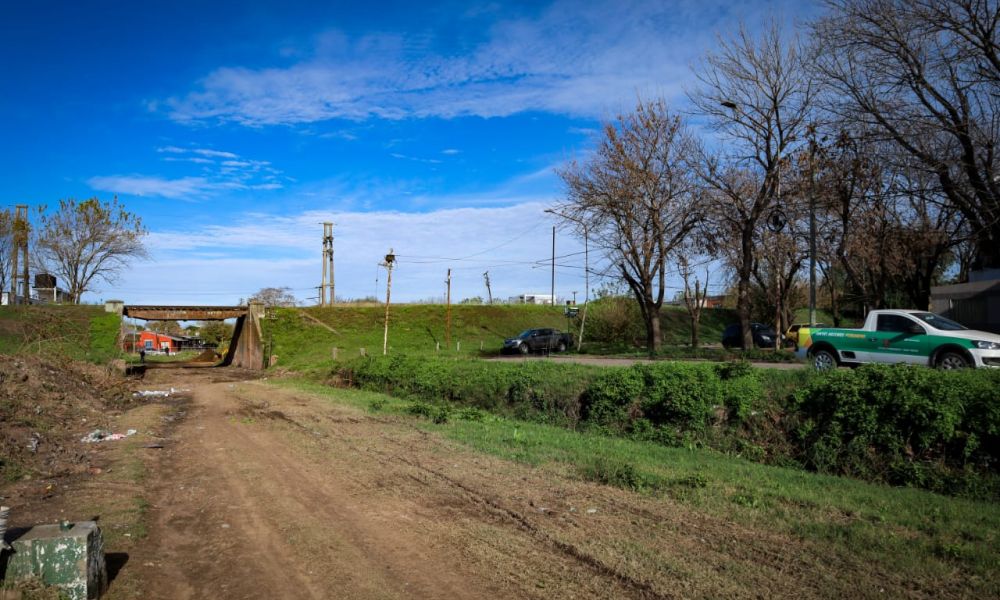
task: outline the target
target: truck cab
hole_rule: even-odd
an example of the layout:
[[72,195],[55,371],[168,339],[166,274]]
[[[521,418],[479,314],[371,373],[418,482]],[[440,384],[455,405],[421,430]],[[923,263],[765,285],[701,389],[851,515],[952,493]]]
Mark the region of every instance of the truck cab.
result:
[[968,329],[960,324],[930,312],[914,310],[876,310],[869,313],[863,327],[858,329],[816,328],[802,328],[799,332],[799,357],[811,359],[816,369],[826,369],[841,365],[851,366],[867,363],[898,363],[917,364],[949,369],[972,367],[1000,367],[1000,335]]

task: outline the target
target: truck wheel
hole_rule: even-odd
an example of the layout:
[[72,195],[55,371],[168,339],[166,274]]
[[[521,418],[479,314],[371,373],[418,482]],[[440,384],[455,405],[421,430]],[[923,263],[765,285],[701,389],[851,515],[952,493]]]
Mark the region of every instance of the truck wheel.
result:
[[519,347],[518,347],[520,352],[522,355],[526,355],[530,353],[530,348],[528,344],[526,343],[521,343]]
[[940,369],[946,370],[963,369],[969,367],[970,365],[967,359],[961,354],[954,352],[943,352],[938,358],[935,365]]
[[565,342],[564,341],[560,341],[557,346],[556,351],[560,353],[565,352],[567,347]]
[[837,367],[837,360],[833,353],[825,349],[820,349],[813,353],[813,363],[816,370],[823,371],[833,369]]

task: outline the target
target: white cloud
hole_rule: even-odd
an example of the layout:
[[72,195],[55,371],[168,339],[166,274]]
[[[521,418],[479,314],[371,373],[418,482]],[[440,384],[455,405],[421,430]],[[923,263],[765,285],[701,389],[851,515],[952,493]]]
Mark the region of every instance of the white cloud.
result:
[[[254,213],[237,216],[232,224],[182,230],[152,232],[147,243],[153,255],[150,263],[133,265],[116,287],[95,291],[94,297],[120,296],[128,302],[203,302],[218,304],[233,302],[267,286],[291,286],[299,298],[314,297],[321,273],[321,222],[334,221],[337,293],[342,297],[360,297],[374,295],[377,264],[391,247],[400,260],[394,273],[393,297],[402,302],[441,296],[446,269],[453,268],[453,299],[486,294],[481,273],[489,270],[495,298],[503,298],[528,291],[543,291],[549,288],[552,220],[542,211],[550,204],[544,200],[502,207],[454,208],[421,213],[392,211],[360,212],[307,211],[293,216]],[[569,297],[572,290],[583,291],[582,254],[558,259],[557,294]],[[557,240],[557,255],[580,253],[583,244],[561,232]],[[384,294],[385,270],[379,272],[380,294]]]
[[112,176],[99,176],[90,178],[87,182],[92,188],[102,191],[140,196],[158,196],[173,199],[191,199],[201,197],[218,187],[202,177],[186,177],[175,179],[169,179],[152,176],[132,175],[116,175]]
[[[248,190],[271,191],[284,188],[274,179],[282,172],[272,167],[269,161],[248,159],[231,152],[193,147],[164,146],[157,148],[155,152],[169,154],[161,160],[172,163],[191,163],[203,166],[200,175],[171,178],[142,174],[99,176],[92,177],[86,181],[94,189],[138,196],[155,196],[173,199],[198,200],[224,190]],[[220,162],[215,159],[225,159]]]
[[461,153],[461,151],[457,149],[451,148],[447,148],[449,149],[442,150],[441,153],[445,155],[456,155]]
[[334,30],[320,37],[311,56],[290,66],[266,68],[222,67],[208,74],[193,92],[164,101],[173,119],[183,122],[207,120],[234,122],[250,126],[308,123],[333,119],[363,120],[372,117],[395,119],[416,117],[503,116],[533,110],[588,117],[604,117],[634,103],[636,95],[661,95],[677,101],[691,76],[688,65],[714,44],[714,29],[733,27],[738,16],[755,19],[770,6],[737,5],[721,0],[667,2],[648,0],[587,3],[559,0],[534,18],[513,18],[495,23],[478,46],[462,56],[435,46],[437,40],[424,33],[410,37],[394,32],[375,33],[353,38]]
[[230,152],[220,151],[209,149],[197,148],[190,151],[193,153],[208,157],[234,159],[238,158],[237,154]]

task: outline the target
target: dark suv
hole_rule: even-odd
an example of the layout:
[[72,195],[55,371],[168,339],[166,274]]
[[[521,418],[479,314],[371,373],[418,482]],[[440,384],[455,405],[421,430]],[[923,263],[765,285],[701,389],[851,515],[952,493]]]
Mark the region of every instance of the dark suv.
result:
[[537,329],[531,329],[521,332],[517,337],[505,339],[501,353],[513,353],[528,354],[534,352],[564,352],[573,344],[573,338],[571,334],[548,328],[541,328]]
[[[773,348],[777,334],[772,326],[759,323],[751,323],[751,329],[754,346],[761,348]],[[727,326],[722,335],[722,343],[725,348],[738,348],[742,347],[742,338],[740,325],[738,323]]]

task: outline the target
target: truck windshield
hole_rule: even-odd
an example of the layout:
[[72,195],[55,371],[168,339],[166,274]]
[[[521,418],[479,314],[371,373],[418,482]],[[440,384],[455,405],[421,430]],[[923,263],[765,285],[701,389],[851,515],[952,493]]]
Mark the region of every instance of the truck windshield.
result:
[[934,313],[913,313],[913,316],[923,321],[938,330],[951,331],[965,330],[969,328]]

